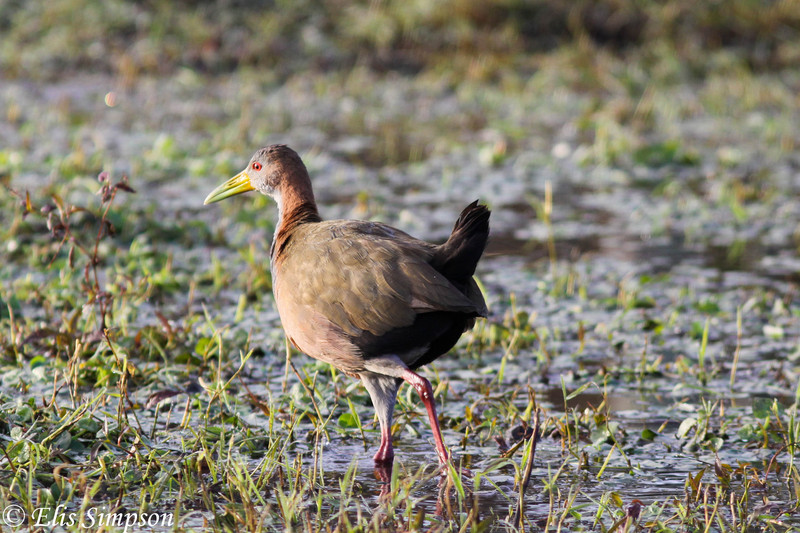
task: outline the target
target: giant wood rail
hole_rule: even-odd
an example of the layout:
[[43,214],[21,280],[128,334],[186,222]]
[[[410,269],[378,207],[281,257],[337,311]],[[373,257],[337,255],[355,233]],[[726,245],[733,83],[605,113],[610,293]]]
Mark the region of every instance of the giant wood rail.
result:
[[381,444],[374,458],[376,465],[391,465],[394,456],[391,434],[392,417],[398,389],[404,380],[416,389],[427,410],[440,463],[447,463],[448,453],[441,436],[430,381],[413,371],[449,351],[464,332],[473,326],[476,317],[485,317],[488,309],[473,276],[488,239],[490,210],[474,201],[462,211],[447,242],[437,245],[414,238],[400,230],[381,223],[353,220],[321,220],[307,169],[296,152],[284,145],[274,145],[258,150],[244,170],[214,190],[205,200],[206,205],[253,189],[270,196],[278,203],[279,217],[270,251],[274,297],[284,330],[293,345],[310,356],[330,364],[345,373],[361,379],[372,400],[380,424]]

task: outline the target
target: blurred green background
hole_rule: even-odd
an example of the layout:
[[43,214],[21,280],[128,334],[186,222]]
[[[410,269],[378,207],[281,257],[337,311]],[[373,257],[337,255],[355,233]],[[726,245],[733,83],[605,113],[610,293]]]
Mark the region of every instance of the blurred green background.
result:
[[541,66],[542,55],[564,46],[577,46],[589,56],[597,46],[618,57],[639,56],[650,67],[667,60],[681,63],[678,73],[693,78],[730,62],[756,71],[794,68],[800,58],[800,5],[793,0],[663,1],[629,0],[569,1],[541,0],[345,1],[341,0],[257,1],[142,1],[109,0],[103,2],[1,0],[0,5],[0,68],[4,77],[55,78],[73,70],[90,70],[118,74],[130,80],[141,74],[167,74],[183,66],[211,74],[249,66],[268,70],[279,79],[301,70],[333,70],[365,65],[377,71],[397,71],[410,74],[426,73],[486,80],[510,74],[523,74]]

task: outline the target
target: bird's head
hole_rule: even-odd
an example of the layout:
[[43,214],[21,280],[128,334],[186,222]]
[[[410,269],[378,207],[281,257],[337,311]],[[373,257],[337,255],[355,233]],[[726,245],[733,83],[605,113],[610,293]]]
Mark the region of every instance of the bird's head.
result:
[[273,197],[279,196],[282,185],[287,176],[304,176],[307,181],[307,172],[298,154],[286,145],[272,145],[256,151],[245,169],[212,191],[205,200],[204,204],[214,203],[239,194],[255,190]]

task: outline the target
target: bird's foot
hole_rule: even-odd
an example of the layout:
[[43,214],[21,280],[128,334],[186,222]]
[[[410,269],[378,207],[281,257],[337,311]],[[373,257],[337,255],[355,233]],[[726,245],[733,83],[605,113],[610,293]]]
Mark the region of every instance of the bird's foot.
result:
[[374,466],[374,470],[373,472],[376,479],[386,486],[390,483],[393,469],[393,463],[379,463],[376,461]]
[[380,445],[373,458],[376,465],[391,465],[393,462],[394,454],[390,431],[386,428],[382,427],[381,430],[382,436]]

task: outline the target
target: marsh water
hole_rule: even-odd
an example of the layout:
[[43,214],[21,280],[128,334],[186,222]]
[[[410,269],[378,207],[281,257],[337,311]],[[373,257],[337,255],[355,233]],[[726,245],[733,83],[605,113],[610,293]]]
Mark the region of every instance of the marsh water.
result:
[[[687,476],[716,484],[715,462],[743,468],[739,484],[754,471],[766,479],[757,498],[768,512],[796,507],[795,486],[781,478],[792,459],[780,446],[765,446],[758,430],[775,399],[775,413],[796,412],[800,363],[800,302],[797,297],[800,233],[800,159],[793,148],[800,142],[799,112],[767,104],[728,108],[717,102],[732,95],[712,82],[661,87],[648,95],[649,115],[640,123],[616,129],[592,93],[560,87],[557,80],[535,75],[511,93],[499,87],[460,85],[358,71],[336,79],[300,75],[279,83],[250,72],[207,79],[186,69],[169,78],[142,78],[129,85],[107,76],[76,76],[49,83],[4,80],[0,88],[0,105],[10,120],[0,123],[2,160],[12,176],[7,185],[41,199],[56,189],[74,203],[95,192],[93,169],[128,175],[137,193],[125,199],[125,213],[137,233],[122,245],[166,252],[174,270],[189,278],[219,266],[234,280],[231,289],[200,282],[190,294],[184,287],[143,302],[129,327],[159,324],[158,311],[178,325],[185,315],[210,315],[229,341],[224,357],[237,358],[244,337],[255,350],[233,390],[266,399],[298,384],[295,375],[286,372],[283,337],[268,287],[243,295],[237,282],[265,263],[277,210],[269,201],[246,195],[214,207],[201,205],[206,193],[240,169],[259,146],[281,141],[299,150],[308,166],[323,217],[379,219],[429,241],[444,241],[461,207],[477,198],[491,206],[491,241],[476,273],[486,291],[491,316],[423,374],[434,380],[445,440],[460,464],[472,472],[486,471],[503,454],[495,436],[510,443],[532,393],[548,423],[538,443],[525,511],[528,522],[542,527],[574,489],[572,529],[590,529],[604,494],[616,493],[625,505],[637,499],[645,505],[687,498]],[[311,367],[322,390],[352,393],[365,431],[339,424],[343,406],[332,400],[322,407],[332,426],[320,435],[307,419],[295,428],[294,452],[319,468],[319,490],[338,492],[338,482],[356,465],[355,482],[366,510],[380,508],[385,482],[374,475],[371,457],[379,439],[365,392],[344,375],[334,379],[324,367]],[[401,478],[436,469],[428,424],[404,387],[394,465]],[[491,471],[475,489],[480,515],[502,530],[516,502],[515,470],[507,466]],[[409,493],[426,512],[425,524],[436,524],[443,514],[440,481],[433,473]],[[133,391],[145,429],[154,422],[146,401],[162,384]],[[256,409],[240,414],[256,432],[268,419]],[[618,113],[637,113],[642,101],[620,98]],[[488,421],[478,434],[464,433],[466,417]],[[556,420],[580,420],[572,443]],[[17,278],[32,275],[20,260],[14,267]],[[800,527],[797,516],[778,515],[787,526]],[[305,355],[295,354],[295,365],[309,365]],[[689,418],[706,433],[685,429]],[[72,166],[88,169],[64,178]],[[31,390],[50,390],[45,379]],[[156,432],[165,443],[177,437]],[[563,467],[554,488],[548,482]]]

